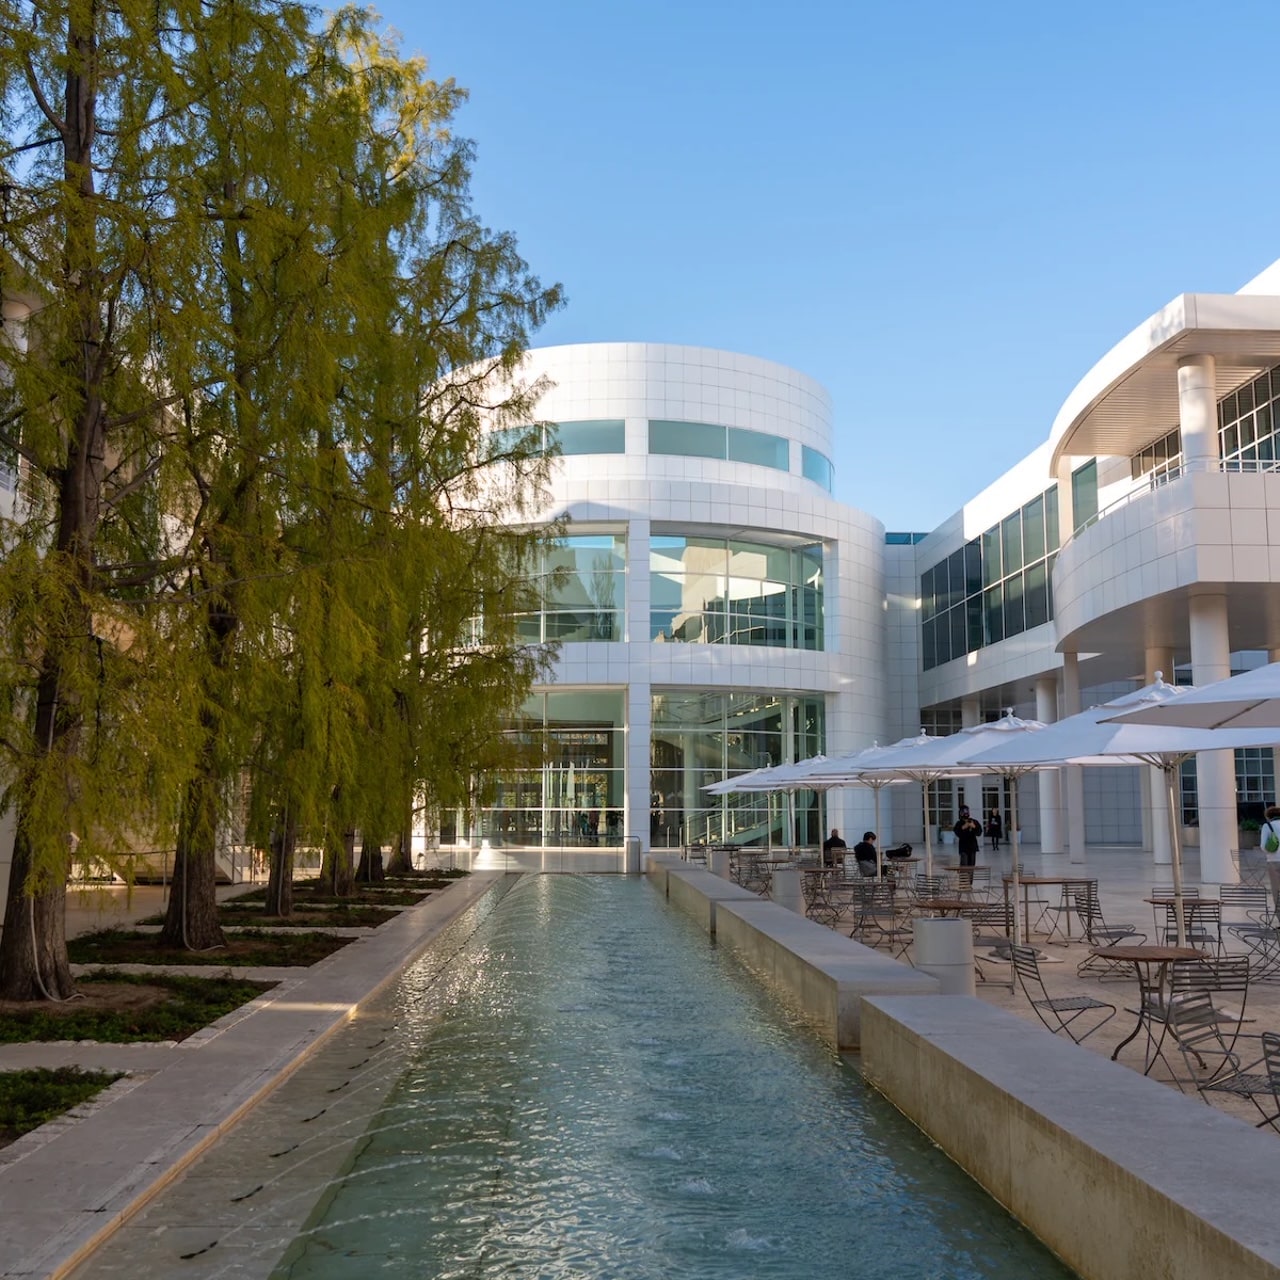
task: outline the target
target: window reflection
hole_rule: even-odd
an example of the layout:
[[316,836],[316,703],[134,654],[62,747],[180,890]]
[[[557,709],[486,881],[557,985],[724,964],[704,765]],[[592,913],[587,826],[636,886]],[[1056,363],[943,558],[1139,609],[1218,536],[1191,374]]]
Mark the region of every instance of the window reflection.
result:
[[823,648],[823,562],[821,546],[785,547],[753,542],[676,535],[652,536],[650,544],[651,638],[658,642],[747,644],[817,650]]

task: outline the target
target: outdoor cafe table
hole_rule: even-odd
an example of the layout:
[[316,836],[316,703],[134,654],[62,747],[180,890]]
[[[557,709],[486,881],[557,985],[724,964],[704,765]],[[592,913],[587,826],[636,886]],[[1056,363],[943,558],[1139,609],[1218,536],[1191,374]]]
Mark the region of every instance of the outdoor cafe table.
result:
[[[1090,951],[1091,956],[1110,961],[1133,963],[1139,987],[1138,1017],[1133,1031],[1117,1045],[1111,1056],[1113,1062],[1121,1050],[1135,1038],[1147,1023],[1149,1009],[1163,1007],[1167,996],[1169,966],[1175,961],[1203,959],[1205,954],[1196,948],[1157,944],[1135,944],[1094,948]],[[1145,1068],[1149,1071],[1154,1059]]]
[[[1030,906],[1030,890],[1034,887],[1058,887],[1064,890],[1064,908],[1066,917],[1066,938],[1071,939],[1071,918],[1072,902],[1070,894],[1065,891],[1073,886],[1084,887],[1097,884],[1097,877],[1076,877],[1030,876],[1020,875],[1018,879],[1023,892],[1024,937],[1029,939],[1031,931],[1029,922]],[[1005,898],[1007,902],[1013,877],[1010,873],[1003,876]],[[1050,937],[1055,929],[1048,930]]]
[[970,898],[954,897],[931,897],[917,900],[915,904],[916,911],[932,911],[937,912],[944,917],[950,912],[959,917],[963,912],[974,908],[974,901]]

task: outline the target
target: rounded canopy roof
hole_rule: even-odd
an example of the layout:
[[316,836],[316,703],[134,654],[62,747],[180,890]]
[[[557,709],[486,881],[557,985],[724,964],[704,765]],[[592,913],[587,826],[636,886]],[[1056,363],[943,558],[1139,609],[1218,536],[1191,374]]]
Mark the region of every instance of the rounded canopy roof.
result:
[[1124,337],[1080,380],[1059,411],[1050,434],[1050,473],[1054,475],[1062,456],[1129,456],[1180,425],[1176,366],[1188,356],[1212,354],[1217,360],[1217,391],[1219,399],[1280,361],[1280,297],[1268,295],[1183,293]]

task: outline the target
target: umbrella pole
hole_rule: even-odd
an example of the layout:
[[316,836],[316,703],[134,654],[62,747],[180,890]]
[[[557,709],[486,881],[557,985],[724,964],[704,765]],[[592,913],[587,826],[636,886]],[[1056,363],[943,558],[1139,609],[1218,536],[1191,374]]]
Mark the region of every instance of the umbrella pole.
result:
[[1020,881],[1020,847],[1017,810],[1017,781],[1014,777],[1010,792],[1010,830],[1009,834],[1011,851],[1011,898],[1013,906],[1013,945],[1021,945],[1023,941],[1018,904]]
[[1175,776],[1175,766],[1167,762],[1161,766],[1165,776],[1170,825],[1171,861],[1174,890],[1174,906],[1176,919],[1177,945],[1184,948],[1187,944],[1183,902],[1183,888],[1181,858],[1181,826]]
[[926,856],[925,863],[925,875],[931,877],[933,873],[932,864],[931,819],[928,793],[929,781],[922,782],[923,790],[924,826]]
[[877,880],[883,880],[883,858],[882,849],[880,804],[881,796],[881,786],[873,785],[876,841],[876,854]]

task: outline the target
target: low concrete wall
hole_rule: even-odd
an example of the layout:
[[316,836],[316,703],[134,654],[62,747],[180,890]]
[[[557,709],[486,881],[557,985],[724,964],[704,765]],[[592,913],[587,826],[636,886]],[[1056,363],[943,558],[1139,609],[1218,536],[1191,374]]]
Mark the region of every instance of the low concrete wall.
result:
[[747,902],[758,903],[762,900],[755,894],[732,882],[700,868],[686,867],[672,875],[669,868],[666,877],[666,894],[671,904],[698,921],[702,928],[713,936],[717,935],[717,905],[724,902]]
[[856,1050],[860,1043],[861,997],[872,994],[915,996],[936,994],[940,987],[935,979],[772,902],[753,897],[751,902],[719,901],[715,914],[718,944],[736,951],[743,961],[781,989],[818,1025],[826,1039],[840,1050]]
[[938,981],[853,940],[677,858],[651,854],[645,872],[674,905],[693,917],[724,946],[732,948],[746,964],[783,991],[838,1049],[853,1050],[859,1046],[860,997],[870,994],[937,994]]
[[867,1078],[1053,1251],[1088,1280],[1248,1280],[1280,1277],[1280,1169],[1276,1139],[978,999],[955,997],[869,997],[861,1016],[862,1067]]

